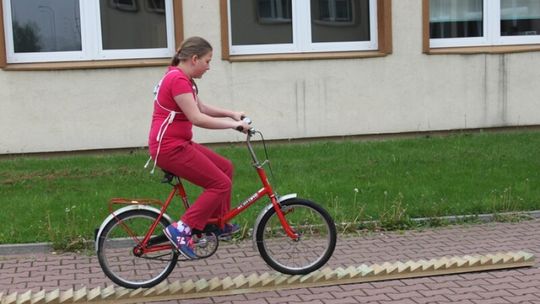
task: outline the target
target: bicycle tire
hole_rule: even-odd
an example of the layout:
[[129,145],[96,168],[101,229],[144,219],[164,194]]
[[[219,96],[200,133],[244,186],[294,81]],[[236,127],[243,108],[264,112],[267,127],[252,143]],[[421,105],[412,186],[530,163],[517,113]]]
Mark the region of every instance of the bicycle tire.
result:
[[[104,273],[108,277],[115,283],[126,288],[147,288],[152,287],[158,284],[168,277],[177,264],[178,258],[178,253],[172,248],[169,250],[145,254],[139,257],[134,254],[134,249],[138,243],[127,232],[126,226],[138,236],[138,240],[141,240],[148,231],[152,223],[157,219],[158,215],[154,212],[147,210],[132,210],[119,214],[116,219],[112,218],[105,226],[101,233],[97,236],[98,240],[97,254],[99,263]],[[155,230],[154,235],[158,236],[162,234],[162,229],[168,226],[171,223],[163,216]]]
[[320,268],[329,260],[333,253],[336,245],[337,235],[334,221],[326,210],[312,201],[295,198],[281,202],[281,208],[289,224],[301,237],[297,240],[292,240],[285,232],[273,207],[261,217],[261,221],[257,224],[256,239],[257,248],[264,261],[272,268],[284,274],[297,275],[307,274]]

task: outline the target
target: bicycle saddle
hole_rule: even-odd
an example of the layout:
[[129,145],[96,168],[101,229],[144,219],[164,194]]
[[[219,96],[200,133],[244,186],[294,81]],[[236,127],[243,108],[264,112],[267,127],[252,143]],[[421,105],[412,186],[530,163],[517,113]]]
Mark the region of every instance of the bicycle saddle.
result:
[[161,183],[171,183],[176,176],[175,174],[168,171],[162,169],[163,173],[164,171],[164,176],[162,180],[161,179]]

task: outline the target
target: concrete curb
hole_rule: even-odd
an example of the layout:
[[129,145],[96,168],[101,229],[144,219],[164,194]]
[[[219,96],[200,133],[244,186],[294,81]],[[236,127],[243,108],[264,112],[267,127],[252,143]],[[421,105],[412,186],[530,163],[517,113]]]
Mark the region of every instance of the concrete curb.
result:
[[[536,211],[511,212],[492,214],[467,215],[449,216],[430,218],[415,218],[410,220],[417,222],[426,222],[434,220],[439,220],[451,223],[456,223],[461,221],[475,219],[485,223],[492,222],[494,221],[496,217],[513,216],[519,216],[528,217],[532,219],[540,218],[540,210],[534,210]],[[42,242],[44,243],[34,243],[12,244],[0,244],[0,256],[5,255],[36,254],[48,254],[54,252],[54,250],[51,243]]]
[[25,243],[21,244],[4,244],[0,245],[0,255],[12,255],[27,254],[36,253],[43,254],[50,253],[53,251],[52,247],[50,243]]
[[447,216],[442,217],[426,218],[415,218],[411,221],[418,222],[428,222],[434,220],[439,220],[444,221],[450,223],[455,223],[468,220],[478,220],[485,223],[492,222],[498,217],[515,216],[519,216],[534,219],[540,218],[540,210],[533,211],[527,211],[509,212],[489,214],[469,215]]

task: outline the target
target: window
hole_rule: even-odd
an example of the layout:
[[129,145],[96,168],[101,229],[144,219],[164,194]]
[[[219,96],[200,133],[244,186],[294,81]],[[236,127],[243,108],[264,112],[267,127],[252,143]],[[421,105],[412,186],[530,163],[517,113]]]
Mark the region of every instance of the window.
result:
[[484,46],[540,44],[540,1],[536,0],[424,0],[424,6],[428,6],[424,14],[428,13],[429,31],[429,48],[455,47]]
[[223,41],[227,44],[222,47],[227,52],[224,57],[239,55],[282,54],[304,54],[326,52],[381,51],[390,52],[390,0],[223,0],[222,5],[222,14],[225,10],[227,25]]
[[435,1],[430,1],[430,38],[454,38],[483,37],[484,20],[483,15],[483,0],[461,0],[443,1],[437,0]]
[[173,0],[104,0],[94,1],[72,0],[2,0],[4,20],[5,43],[7,63],[23,63],[102,60],[115,59],[160,58],[170,57],[174,52],[174,43]]
[[538,36],[533,38],[538,38],[540,34],[540,1],[536,0],[501,0],[500,9],[501,13],[500,22],[501,37],[518,36]]

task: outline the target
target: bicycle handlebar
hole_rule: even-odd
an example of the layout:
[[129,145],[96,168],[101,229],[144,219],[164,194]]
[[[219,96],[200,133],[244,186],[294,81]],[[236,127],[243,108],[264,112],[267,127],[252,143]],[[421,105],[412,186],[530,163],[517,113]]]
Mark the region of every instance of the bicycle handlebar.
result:
[[[249,117],[246,116],[242,116],[242,121],[247,124],[251,125],[252,121]],[[248,135],[253,135],[255,132],[254,128],[250,128],[250,130],[248,130]],[[244,130],[242,126],[239,126],[235,129],[238,131],[243,132]]]
[[[256,166],[260,166],[261,165],[258,160],[257,156],[251,144],[251,137],[257,133],[259,133],[260,134],[264,145],[264,138],[262,138],[262,134],[253,127],[250,127],[250,128],[247,133],[246,142],[248,149],[253,161]],[[246,116],[242,116],[242,120],[247,124],[251,125],[252,124],[252,120],[248,117]],[[235,129],[241,132],[243,131],[243,130],[242,126],[239,126]]]

